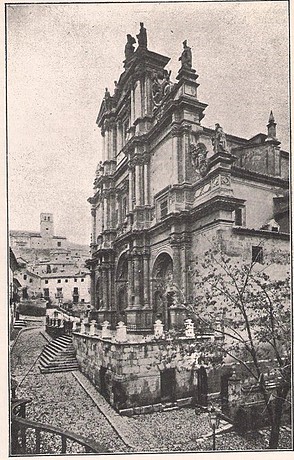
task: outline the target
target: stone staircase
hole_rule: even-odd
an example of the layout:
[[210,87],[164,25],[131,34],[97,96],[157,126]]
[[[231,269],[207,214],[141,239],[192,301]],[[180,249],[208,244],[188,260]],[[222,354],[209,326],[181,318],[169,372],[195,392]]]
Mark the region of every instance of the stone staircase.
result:
[[41,373],[65,372],[70,371],[78,370],[78,364],[75,355],[75,350],[72,341],[71,337],[64,335],[53,340],[47,345],[45,346],[39,362],[39,366]]

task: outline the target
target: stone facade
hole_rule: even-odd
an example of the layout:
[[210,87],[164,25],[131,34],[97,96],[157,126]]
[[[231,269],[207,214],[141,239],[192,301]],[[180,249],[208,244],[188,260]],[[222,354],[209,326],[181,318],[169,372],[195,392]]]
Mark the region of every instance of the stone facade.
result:
[[98,322],[108,321],[114,326],[123,319],[130,331],[151,331],[156,318],[162,319],[166,329],[181,325],[185,319],[181,307],[182,303],[193,297],[195,288],[192,272],[215,236],[223,240],[223,246],[231,256],[251,259],[253,246],[262,244],[265,259],[282,258],[286,267],[289,261],[288,153],[282,150],[276,136],[276,125],[272,112],[269,118],[266,134],[258,134],[249,140],[224,133],[218,123],[214,131],[201,125],[207,105],[198,99],[198,76],[191,63],[181,56],[182,65],[173,83],[166,68],[170,58],[156,53],[139,44],[137,50],[128,42],[123,71],[116,84],[113,96],[107,89],[96,121],[103,138],[102,161],[98,164],[94,184],[94,194],[89,199],[93,224],[91,250],[91,259],[87,262],[91,272],[91,303],[97,310]]

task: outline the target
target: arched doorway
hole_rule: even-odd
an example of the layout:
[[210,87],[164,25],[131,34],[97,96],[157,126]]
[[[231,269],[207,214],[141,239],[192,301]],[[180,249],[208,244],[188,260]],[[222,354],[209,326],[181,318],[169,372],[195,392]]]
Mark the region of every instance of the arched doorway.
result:
[[118,262],[116,273],[116,303],[117,321],[124,321],[126,324],[126,316],[125,311],[128,305],[128,262],[127,258],[124,253],[120,258]]
[[168,330],[170,326],[170,322],[169,307],[172,305],[174,296],[173,275],[173,263],[172,259],[170,255],[166,253],[161,253],[157,258],[154,264],[152,274],[153,298],[153,321],[160,318]]

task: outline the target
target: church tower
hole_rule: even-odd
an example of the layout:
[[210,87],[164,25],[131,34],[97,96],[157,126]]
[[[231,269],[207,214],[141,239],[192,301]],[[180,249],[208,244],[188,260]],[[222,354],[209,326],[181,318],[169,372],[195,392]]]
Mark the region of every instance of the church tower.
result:
[[49,213],[41,213],[40,216],[40,233],[42,238],[53,238],[54,234],[53,218],[53,214]]

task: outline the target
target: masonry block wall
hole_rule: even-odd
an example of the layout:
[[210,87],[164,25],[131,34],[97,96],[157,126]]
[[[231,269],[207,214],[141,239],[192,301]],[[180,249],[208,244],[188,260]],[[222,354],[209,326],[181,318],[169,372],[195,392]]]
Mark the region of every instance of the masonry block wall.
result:
[[192,397],[196,402],[199,394],[199,377],[196,370],[202,367],[207,375],[207,388],[203,390],[208,394],[215,393],[220,391],[221,368],[217,369],[212,366],[195,365],[195,359],[188,354],[184,357],[182,351],[192,343],[194,339],[184,339],[182,345],[175,351],[171,351],[170,346],[164,341],[145,340],[141,342],[116,343],[110,340],[78,333],[73,333],[73,341],[77,354],[77,358],[81,370],[97,388],[102,395],[117,409],[121,409],[178,400],[178,399]]

